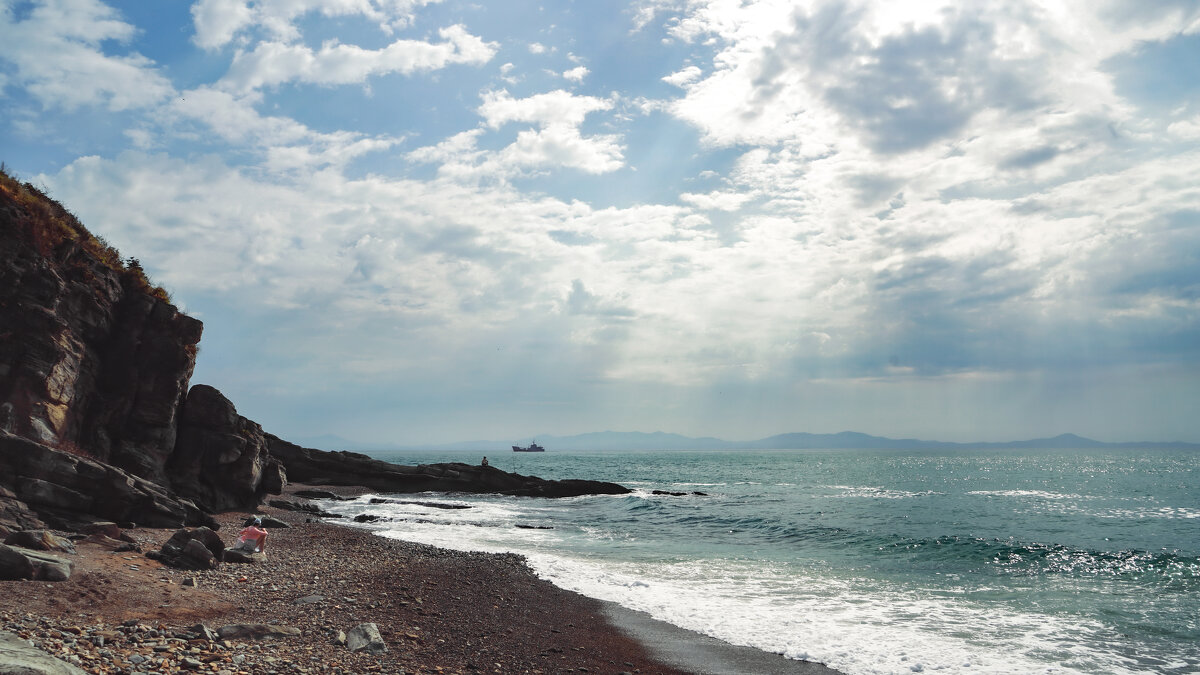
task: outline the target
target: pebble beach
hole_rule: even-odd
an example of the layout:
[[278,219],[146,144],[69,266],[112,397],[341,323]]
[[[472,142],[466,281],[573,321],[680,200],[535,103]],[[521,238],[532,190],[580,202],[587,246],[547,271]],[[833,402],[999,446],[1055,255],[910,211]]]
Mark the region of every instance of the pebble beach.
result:
[[[134,551],[115,552],[91,542],[78,542],[73,576],[65,582],[0,581],[0,628],[85,672],[111,674],[199,672],[233,675],[391,673],[687,673],[656,659],[643,644],[613,625],[603,604],[536,578],[519,556],[460,552],[382,538],[355,528],[318,521],[307,514],[264,506],[257,511],[290,525],[270,530],[265,560],[246,564],[222,563],[214,570],[192,571],[167,567]],[[351,652],[343,642],[344,634],[363,623],[375,623],[388,650],[381,653]],[[174,530],[127,529],[143,552],[156,550]],[[247,513],[218,514],[221,537],[231,546]]]

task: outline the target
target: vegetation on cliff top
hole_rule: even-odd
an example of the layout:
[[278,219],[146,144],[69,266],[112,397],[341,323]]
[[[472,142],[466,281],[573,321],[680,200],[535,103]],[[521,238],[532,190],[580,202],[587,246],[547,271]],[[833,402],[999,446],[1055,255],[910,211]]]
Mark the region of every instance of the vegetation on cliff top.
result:
[[10,173],[9,168],[0,162],[0,200],[12,202],[26,214],[27,231],[37,249],[43,256],[50,257],[66,242],[75,242],[104,266],[116,272],[127,286],[137,289],[166,302],[171,302],[170,294],[163,288],[152,284],[136,257],[123,260],[119,252],[102,237],[92,233],[69,211],[58,202],[30,183],[21,181]]

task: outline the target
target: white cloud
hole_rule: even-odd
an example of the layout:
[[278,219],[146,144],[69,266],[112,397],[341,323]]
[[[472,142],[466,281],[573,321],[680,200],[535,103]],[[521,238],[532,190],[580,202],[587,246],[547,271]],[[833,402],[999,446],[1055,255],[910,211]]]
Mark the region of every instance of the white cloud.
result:
[[191,8],[195,30],[193,42],[202,48],[211,49],[219,48],[231,41],[236,33],[254,22],[255,15],[249,6],[248,0],[198,0]]
[[101,106],[117,111],[152,105],[172,95],[172,85],[159,73],[154,62],[139,53],[120,55],[107,54],[102,45],[109,40],[122,45],[134,37],[136,28],[125,22],[115,10],[95,0],[54,0],[34,7],[22,21],[15,20],[13,7],[7,3],[0,10],[0,42],[5,46],[0,58],[14,63],[17,71],[10,77],[10,86],[17,82],[45,106],[74,110],[82,106]]
[[681,200],[692,205],[701,210],[715,210],[731,212],[736,211],[752,199],[754,195],[741,192],[724,192],[716,191],[706,194],[684,193],[679,196]]
[[579,96],[563,90],[557,90],[520,99],[515,99],[505,90],[484,92],[483,102],[477,110],[489,127],[497,128],[509,122],[529,122],[546,125],[553,124],[579,126],[588,113],[610,109],[614,106],[611,101],[589,96]]
[[701,77],[702,73],[701,69],[692,65],[660,79],[665,82],[679,87],[683,87],[688,84],[695,81]]
[[377,51],[333,42],[324,44],[318,51],[304,46],[273,42],[259,44],[251,51],[237,53],[229,70],[220,85],[235,91],[245,92],[293,81],[326,85],[350,84],[364,82],[368,77],[397,72],[404,74],[441,69],[452,64],[484,64],[495,54],[497,46],[468,33],[460,24],[438,30],[443,42],[433,43],[411,40],[399,40]]
[[481,134],[479,130],[460,133],[437,145],[412,151],[408,157],[414,161],[440,163],[439,175],[472,181],[481,179],[506,180],[514,176],[559,167],[574,168],[593,175],[610,172],[623,167],[623,148],[619,137],[611,134],[583,136],[579,128],[588,114],[613,108],[612,102],[589,96],[580,96],[559,90],[519,99],[502,90],[483,92],[483,101],[477,109],[486,127],[497,130],[511,123],[532,123],[536,128],[519,130],[513,142],[497,151],[481,151],[476,146]]
[[532,54],[542,54],[547,51],[547,47],[542,44],[537,42],[533,42],[528,45],[528,51]]
[[290,42],[299,38],[300,34],[295,24],[297,19],[309,13],[318,12],[328,17],[360,15],[378,23],[380,29],[389,34],[413,22],[415,9],[441,0],[258,0],[252,4],[246,0],[198,0],[191,10],[195,29],[193,40],[200,48],[213,49],[226,45],[239,33],[256,26],[261,26],[274,41]]
[[579,66],[568,70],[562,73],[562,78],[575,82],[582,82],[584,78],[589,74],[589,69],[583,66]]
[[1170,134],[1185,140],[1200,140],[1200,117],[1197,117],[1189,119],[1181,120],[1171,123],[1167,129]]

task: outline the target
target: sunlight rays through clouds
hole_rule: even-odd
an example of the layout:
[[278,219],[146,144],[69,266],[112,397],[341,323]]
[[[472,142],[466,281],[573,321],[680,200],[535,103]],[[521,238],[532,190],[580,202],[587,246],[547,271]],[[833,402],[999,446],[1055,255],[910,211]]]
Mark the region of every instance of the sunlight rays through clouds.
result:
[[[1193,2],[938,2],[657,0],[603,8],[586,3],[480,5],[447,0],[202,0],[157,14],[132,1],[0,1],[0,102],[7,120],[0,158],[26,178],[33,178],[146,269],[208,325],[197,379],[217,386],[275,433],[414,442],[612,428],[748,438],[795,430],[986,440],[1058,434],[1200,440],[1200,426],[1160,404],[1162,395],[1195,402],[1200,389],[1200,81],[1160,75],[1167,55],[1200,57],[1200,10]],[[311,414],[330,395],[381,412],[369,423]]]

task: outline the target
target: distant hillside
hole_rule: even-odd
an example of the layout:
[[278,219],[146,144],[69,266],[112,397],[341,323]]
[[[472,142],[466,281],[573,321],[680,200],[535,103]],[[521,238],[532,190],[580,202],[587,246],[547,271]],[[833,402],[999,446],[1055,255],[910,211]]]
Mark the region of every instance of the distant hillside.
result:
[[481,440],[442,444],[404,447],[382,444],[358,444],[335,437],[321,437],[322,447],[368,452],[391,450],[424,450],[489,452],[508,451],[511,445],[527,445],[533,439],[550,451],[617,450],[727,450],[750,449],[892,449],[903,450],[953,448],[998,449],[1038,448],[1053,449],[1130,448],[1161,448],[1200,449],[1200,444],[1148,442],[1106,443],[1068,433],[1053,437],[1018,441],[961,443],[912,439],[895,439],[848,431],[832,434],[817,434],[804,432],[788,433],[750,441],[731,441],[710,437],[695,438],[671,433],[618,432],[607,431],[565,436],[543,435],[510,440]]

